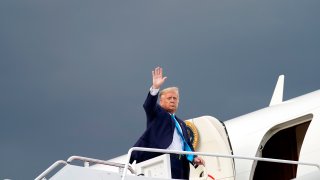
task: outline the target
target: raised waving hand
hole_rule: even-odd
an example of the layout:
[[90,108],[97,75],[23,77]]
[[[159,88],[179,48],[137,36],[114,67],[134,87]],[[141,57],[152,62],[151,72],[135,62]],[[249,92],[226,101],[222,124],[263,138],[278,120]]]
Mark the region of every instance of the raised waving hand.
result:
[[152,87],[155,89],[160,89],[161,85],[164,83],[167,78],[168,77],[163,77],[163,72],[161,67],[159,67],[155,68],[152,72],[153,83]]

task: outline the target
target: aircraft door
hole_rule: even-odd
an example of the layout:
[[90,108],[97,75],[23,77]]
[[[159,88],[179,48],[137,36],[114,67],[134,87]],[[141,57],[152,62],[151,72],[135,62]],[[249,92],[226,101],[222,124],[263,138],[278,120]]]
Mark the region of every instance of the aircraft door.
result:
[[[187,125],[190,138],[195,150],[195,151],[202,152],[215,153],[231,155],[233,154],[231,145],[228,136],[227,131],[223,123],[217,119],[213,117],[209,116],[204,116],[196,118],[185,121]],[[214,177],[215,179],[219,179],[234,180],[235,174],[234,160],[229,158],[220,158],[218,157],[200,156],[205,160],[206,164],[206,170],[209,176],[207,179],[212,179],[210,176]],[[190,168],[190,178],[195,174],[197,174],[192,166]]]
[[[269,158],[290,160],[297,161],[300,159],[300,151],[307,131],[313,116],[312,114],[307,114],[307,115],[279,124],[270,129],[265,135],[262,140],[260,144],[259,149],[256,156],[260,157]],[[253,170],[251,176],[253,180],[268,179],[292,179],[296,177],[297,173],[297,165],[277,163],[264,162],[260,161],[253,164]]]

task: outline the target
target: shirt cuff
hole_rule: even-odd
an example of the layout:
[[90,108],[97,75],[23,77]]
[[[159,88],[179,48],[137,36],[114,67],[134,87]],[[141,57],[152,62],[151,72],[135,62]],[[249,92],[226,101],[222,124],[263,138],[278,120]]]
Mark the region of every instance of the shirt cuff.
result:
[[154,89],[152,86],[150,89],[150,93],[152,96],[156,96],[158,94],[159,90],[160,89]]

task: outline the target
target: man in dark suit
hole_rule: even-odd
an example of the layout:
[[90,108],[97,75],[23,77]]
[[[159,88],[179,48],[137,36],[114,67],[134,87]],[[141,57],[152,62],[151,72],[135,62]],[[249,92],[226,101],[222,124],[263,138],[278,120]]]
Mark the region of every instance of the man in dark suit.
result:
[[[158,67],[152,72],[153,83],[143,106],[145,110],[147,118],[147,127],[144,133],[134,145],[136,147],[140,147],[155,148],[173,150],[185,150],[194,151],[187,134],[187,129],[185,123],[177,117],[175,115],[179,102],[179,92],[178,88],[174,87],[167,88],[161,91],[159,95],[160,99],[158,105],[158,93],[161,86],[168,77],[163,77],[162,68]],[[171,154],[170,157],[172,178],[179,179],[189,179],[189,163],[196,165],[204,165],[204,160],[197,156],[181,155]],[[160,153],[134,151],[130,159],[131,164],[135,159],[137,163],[162,155]]]

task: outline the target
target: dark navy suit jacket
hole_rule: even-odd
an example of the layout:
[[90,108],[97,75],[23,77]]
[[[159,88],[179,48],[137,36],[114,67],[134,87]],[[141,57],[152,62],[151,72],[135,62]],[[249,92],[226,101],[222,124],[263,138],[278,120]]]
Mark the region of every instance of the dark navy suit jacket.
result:
[[[174,122],[171,118],[170,114],[166,111],[157,103],[158,95],[153,96],[149,93],[147,97],[143,106],[146,113],[147,119],[147,128],[143,134],[134,145],[134,147],[141,147],[152,148],[167,149],[170,145],[172,143],[175,126]],[[131,164],[135,159],[138,163],[158,156],[162,154],[160,153],[144,152],[137,151],[133,151],[130,160]],[[188,144],[192,149],[192,146],[188,137],[186,125],[183,121],[176,117],[176,118],[180,125],[182,129],[184,137]]]

